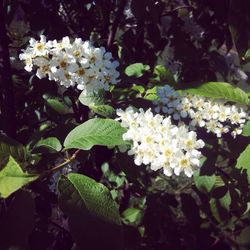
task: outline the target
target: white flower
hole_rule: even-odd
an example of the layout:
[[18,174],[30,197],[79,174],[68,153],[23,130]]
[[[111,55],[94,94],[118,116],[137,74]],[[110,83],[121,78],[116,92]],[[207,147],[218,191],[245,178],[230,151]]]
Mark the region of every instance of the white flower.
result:
[[39,68],[37,69],[36,76],[40,79],[47,77],[48,74],[50,79],[51,77],[52,79],[51,73],[52,75],[50,68],[50,61],[48,59],[41,57],[42,58],[38,57],[40,58],[35,58],[34,61],[34,65],[38,66]]
[[33,68],[33,57],[32,53],[29,52],[31,51],[26,51],[28,50],[24,51],[24,53],[21,53],[19,56],[19,58],[20,60],[24,60],[25,64],[26,64],[24,68],[26,71],[31,72]]
[[119,80],[119,72],[115,69],[119,66],[118,62],[113,60],[111,53],[106,51],[104,47],[96,48],[88,41],[84,41],[80,38],[76,38],[71,44],[69,37],[65,37],[60,41],[55,40],[46,42],[46,37],[42,35],[39,42],[33,38],[30,39],[30,46],[20,54],[19,58],[25,62],[25,69],[30,72],[34,66],[38,67],[36,75],[40,78],[48,77],[51,80],[57,81],[62,85],[66,87],[75,86],[86,94],[95,92],[96,94],[100,90],[109,91],[111,85],[115,85]]
[[[164,117],[158,114],[154,115],[149,108],[146,112],[141,108],[137,113],[130,106],[124,111],[118,108],[117,113],[118,117],[117,120],[121,122],[121,126],[127,128],[127,132],[123,133],[123,140],[127,140],[132,141],[133,145],[128,152],[129,155],[134,155],[134,161],[136,165],[149,165],[151,169],[155,171],[163,168],[163,173],[170,177],[174,173],[179,175],[182,171],[190,178],[193,172],[193,167],[199,167],[199,159],[201,155],[200,149],[205,146],[203,140],[197,140],[197,134],[193,131],[188,131],[188,127],[183,124],[179,124],[178,126],[173,125],[170,117]],[[187,167],[180,165],[179,160],[183,155],[187,157],[189,161]]]
[[[155,110],[158,114],[162,109],[163,113],[171,114],[173,120],[177,121],[184,120],[186,123],[188,118],[188,123],[191,129],[196,129],[196,127],[200,127],[204,128],[208,132],[214,133],[217,137],[221,137],[222,135],[231,131],[231,135],[234,137],[242,132],[241,126],[250,118],[246,110],[242,107],[236,105],[232,105],[226,104],[226,102],[222,100],[212,100],[208,98],[193,95],[185,94],[181,96],[168,85],[163,87],[159,87],[157,90],[157,94],[161,100],[157,101],[154,101],[154,105],[156,105]],[[174,101],[171,98],[171,101],[169,97],[174,98],[176,105],[178,102],[178,105],[174,107],[169,103]]]
[[39,56],[44,56],[48,55],[50,47],[51,47],[51,42],[46,43],[46,37],[43,35],[40,36],[40,41],[38,41],[33,38],[31,38],[29,42],[30,44],[30,50],[31,50],[34,57]]
[[64,37],[63,37],[61,42],[59,42],[56,40],[52,41],[52,48],[50,52],[52,55],[56,55],[57,53],[61,53],[64,49],[69,48],[71,47],[70,40],[68,36]]

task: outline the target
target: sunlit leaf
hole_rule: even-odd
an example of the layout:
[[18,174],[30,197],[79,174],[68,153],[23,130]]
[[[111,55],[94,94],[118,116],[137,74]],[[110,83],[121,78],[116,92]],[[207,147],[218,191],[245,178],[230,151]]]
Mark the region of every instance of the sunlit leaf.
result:
[[101,145],[111,147],[113,146],[126,144],[122,138],[123,133],[125,133],[126,129],[122,128],[119,122],[111,119],[95,118],[90,120],[78,126],[69,133],[66,138],[64,142],[65,148],[75,148],[80,149],[87,150],[91,148],[95,145]]
[[111,197],[109,190],[105,186],[86,176],[72,173],[61,177],[58,184],[59,196],[59,204],[64,213],[69,217],[69,225],[72,236],[80,249],[88,248],[95,249],[121,249],[122,243],[121,223],[117,204],[115,202]]
[[240,155],[237,160],[236,167],[243,170],[246,170],[248,176],[248,180],[250,183],[250,145],[248,145],[245,149]]
[[146,71],[150,70],[150,69],[149,65],[145,65],[141,63],[134,63],[136,64],[132,64],[126,67],[125,72],[126,75],[130,77],[133,77],[131,76],[138,78],[142,76]]
[[22,168],[19,165],[14,159],[11,155],[8,162],[0,172],[0,197],[2,198],[6,198],[14,192],[16,191],[25,185],[35,180],[40,176],[36,175],[33,175],[23,172]]
[[239,88],[228,83],[222,82],[209,82],[201,85],[196,88],[194,88],[186,89],[185,92],[187,92],[191,94],[199,95],[216,99],[223,99],[229,101],[235,102],[247,105],[250,103],[249,100],[247,93],[242,90]]
[[198,190],[202,192],[210,192],[213,188],[215,186],[216,180],[216,175],[208,176],[199,175],[199,171],[196,172],[195,172],[193,177],[194,179],[195,184]]

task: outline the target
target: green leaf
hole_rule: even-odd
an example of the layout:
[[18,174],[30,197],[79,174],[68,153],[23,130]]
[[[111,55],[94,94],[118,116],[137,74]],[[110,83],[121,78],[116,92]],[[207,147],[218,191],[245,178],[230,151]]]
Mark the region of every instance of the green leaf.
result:
[[220,176],[216,176],[216,179],[214,187],[217,188],[215,187],[220,187],[225,186],[225,182],[223,180]]
[[86,95],[84,92],[82,92],[79,97],[79,101],[84,105],[89,107],[92,111],[102,116],[107,117],[112,117],[115,111],[113,107],[104,103],[104,101],[103,97],[101,93],[99,94],[91,93]]
[[236,167],[243,170],[246,170],[248,178],[248,182],[250,183],[250,143],[240,155],[237,160]]
[[6,198],[14,192],[16,191],[25,185],[37,179],[39,175],[33,175],[26,173],[24,173],[20,166],[18,164],[11,155],[7,164],[0,172],[0,198]]
[[129,208],[125,210],[122,214],[122,216],[126,222],[133,224],[134,223],[139,222],[142,216],[142,210],[138,208]]
[[0,241],[1,249],[29,249],[28,244],[29,237],[34,227],[35,213],[35,209],[34,198],[32,197],[32,193],[24,190],[20,190],[20,191],[16,193],[14,198],[9,205],[7,211],[2,214],[0,222],[1,227],[0,228],[0,236],[1,234]]
[[108,105],[101,105],[97,106],[90,106],[90,109],[94,112],[104,117],[110,118],[111,117],[112,117],[115,112],[114,108],[112,106]]
[[125,72],[126,75],[130,77],[133,77],[131,76],[138,78],[142,76],[145,72],[150,70],[150,69],[149,65],[145,65],[141,63],[134,63],[136,64],[132,64],[126,67]]
[[246,62],[250,62],[250,49],[248,49],[245,54],[244,57],[244,58]]
[[133,85],[131,89],[141,94],[143,94],[145,92],[145,88],[141,85]]
[[91,93],[86,94],[85,92],[82,92],[79,97],[79,101],[84,105],[89,106],[87,107],[91,106],[95,106],[104,105],[104,100],[102,95],[101,94]]
[[232,202],[231,198],[230,193],[228,190],[225,195],[221,198],[219,199],[220,203],[221,206],[228,211],[230,210],[231,200]]
[[2,135],[0,135],[0,167],[2,167],[7,162],[10,155],[17,161],[21,163],[25,163],[28,157],[28,153],[25,147],[16,141],[6,136]]
[[250,136],[250,121],[246,122],[243,128],[243,130],[242,135],[245,136]]
[[243,104],[247,105],[250,103],[249,100],[248,95],[243,90],[228,83],[222,82],[209,82],[201,85],[196,88],[194,88],[186,89],[185,92],[187,92],[191,94],[199,95],[216,99],[225,99],[225,100]]
[[211,176],[199,175],[199,171],[196,171],[193,176],[194,180],[196,186],[199,191],[207,193],[207,192],[211,192],[211,191],[215,185],[216,181],[216,176],[214,175]]
[[221,219],[220,213],[218,205],[218,200],[213,198],[212,199],[211,198],[209,202],[210,206],[210,207],[212,214],[217,221],[220,221]]
[[59,197],[59,205],[63,212],[68,216],[70,231],[74,240],[80,249],[122,249],[122,240],[121,223],[117,204],[115,202],[111,197],[109,190],[102,184],[86,176],[78,174],[72,173],[65,176],[61,176],[58,183]]
[[56,96],[49,96],[45,94],[43,97],[46,102],[47,106],[48,106],[55,111],[60,114],[66,114],[71,113],[73,112],[71,108],[68,107],[64,101],[60,98]]
[[41,139],[34,147],[33,152],[37,153],[42,152],[47,152],[52,153],[61,151],[62,147],[62,146],[59,140],[55,137],[49,137],[45,139]]
[[154,72],[154,79],[162,83],[166,83],[173,86],[173,85],[177,84],[176,83],[172,73],[169,69],[162,65],[158,65],[156,66],[155,66],[154,70],[153,74]]
[[157,93],[157,87],[153,87],[153,88],[147,90],[143,98],[150,101],[159,100],[159,98],[156,93]]
[[68,149],[71,148],[75,148],[85,150],[89,150],[95,145],[101,145],[111,147],[118,145],[123,145],[127,143],[122,139],[122,135],[126,132],[126,129],[121,127],[120,123],[111,119],[95,118],[90,120],[78,126],[69,133],[66,138],[64,142],[64,147]]
[[220,221],[224,221],[224,220],[228,219],[229,215],[229,213],[231,202],[231,198],[230,193],[228,190],[225,195],[221,198],[220,199],[216,199],[214,198],[210,199],[209,204],[210,202],[210,208],[212,213],[216,220],[220,222]]

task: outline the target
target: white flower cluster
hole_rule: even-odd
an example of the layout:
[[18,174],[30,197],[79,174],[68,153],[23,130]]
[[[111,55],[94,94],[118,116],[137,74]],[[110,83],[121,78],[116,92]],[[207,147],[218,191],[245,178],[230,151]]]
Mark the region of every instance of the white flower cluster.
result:
[[199,158],[202,156],[200,151],[198,149],[204,147],[204,142],[201,140],[197,140],[196,132],[192,131],[188,131],[188,127],[183,124],[179,124],[179,126],[173,125],[170,117],[164,118],[162,115],[156,114],[155,117],[149,108],[145,113],[143,109],[141,109],[137,113],[130,107],[124,111],[120,109],[117,110],[117,115],[120,117],[116,119],[121,121],[121,126],[127,128],[127,132],[123,134],[123,139],[128,140],[133,142],[132,147],[128,152],[129,155],[134,155],[134,161],[136,165],[142,165],[140,164],[150,165],[152,170],[157,170],[163,168],[164,175],[171,176],[173,173],[179,175],[182,171],[190,178],[193,174],[194,169],[200,166]]
[[37,69],[36,75],[39,79],[47,77],[51,80],[55,80],[66,87],[74,86],[76,85],[78,89],[87,92],[98,92],[100,89],[109,90],[110,84],[117,84],[119,73],[116,69],[119,65],[118,61],[114,61],[110,52],[106,52],[105,47],[96,48],[88,41],[84,41],[80,38],[76,38],[71,44],[69,37],[64,37],[59,43],[57,40],[47,41],[45,36],[41,35],[40,42],[31,37],[29,46],[19,56],[20,60],[24,61],[26,65],[24,70],[31,71],[35,65]]
[[157,94],[161,100],[153,102],[156,105],[155,110],[158,114],[161,111],[167,114],[172,115],[173,119],[179,121],[189,117],[190,120],[189,125],[191,129],[195,129],[195,127],[202,127],[206,128],[207,132],[212,132],[218,137],[225,133],[231,132],[231,134],[234,138],[238,135],[242,133],[242,129],[248,117],[246,110],[242,107],[234,105],[230,105],[226,104],[226,101],[220,100],[212,100],[208,98],[200,96],[185,94],[181,96],[174,89],[167,85],[157,89]]

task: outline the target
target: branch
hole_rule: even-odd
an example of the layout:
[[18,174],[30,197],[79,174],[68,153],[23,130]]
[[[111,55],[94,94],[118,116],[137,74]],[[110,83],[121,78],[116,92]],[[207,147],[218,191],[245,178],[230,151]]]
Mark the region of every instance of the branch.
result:
[[41,174],[39,178],[43,178],[48,176],[59,170],[74,160],[75,160],[75,159],[80,151],[80,149],[79,149],[77,150],[76,150],[72,156],[67,159],[65,159],[65,161],[61,163],[46,171],[42,174]]
[[122,17],[122,15],[124,11],[127,1],[128,0],[121,0],[113,23],[108,37],[107,45],[107,49],[111,49],[110,48],[113,43],[114,39],[117,29]]
[[10,55],[9,52],[9,39],[7,35],[6,25],[5,20],[5,13],[3,1],[0,1],[0,43],[2,58],[0,67],[1,77],[1,107],[1,112],[3,116],[4,130],[6,134],[12,137],[15,137],[16,131],[16,124],[15,113],[14,100],[13,85],[11,75]]
[[58,164],[60,165],[57,165],[53,168],[48,171],[51,173],[57,171],[74,160],[75,160],[75,159],[77,155],[80,151],[80,149],[79,149],[77,150],[76,150],[74,154],[69,158],[64,161],[65,162]]

